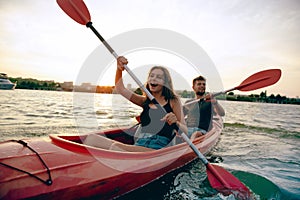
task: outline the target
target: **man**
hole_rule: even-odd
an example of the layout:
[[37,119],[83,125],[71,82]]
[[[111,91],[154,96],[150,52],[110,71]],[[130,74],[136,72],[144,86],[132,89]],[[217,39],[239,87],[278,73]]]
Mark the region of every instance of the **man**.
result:
[[212,118],[215,113],[221,116],[225,116],[225,111],[215,98],[209,94],[205,94],[206,88],[206,79],[202,76],[198,76],[193,81],[193,89],[196,95],[195,99],[193,99],[186,101],[186,105],[184,107],[184,113],[186,117],[186,121],[188,129],[188,136],[194,139],[196,137],[205,134],[210,130]]

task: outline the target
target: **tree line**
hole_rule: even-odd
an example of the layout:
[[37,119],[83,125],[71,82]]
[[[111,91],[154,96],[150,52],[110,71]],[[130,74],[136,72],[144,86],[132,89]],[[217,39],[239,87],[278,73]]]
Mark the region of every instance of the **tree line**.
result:
[[29,78],[24,78],[26,79],[20,78],[10,78],[8,79],[12,82],[17,82],[16,90],[17,89],[24,89],[41,90],[58,90],[56,89],[60,87],[60,84],[53,81],[43,81],[35,79]]
[[300,99],[298,98],[289,98],[285,96],[282,96],[279,94],[276,95],[272,94],[268,96],[267,95],[267,91],[263,92],[259,93],[261,94],[240,95],[236,95],[232,92],[230,92],[226,95],[220,98],[233,101],[238,101],[257,102],[271,103],[286,104],[296,104],[300,105]]
[[[259,102],[271,103],[288,104],[295,104],[300,105],[300,98],[289,98],[285,96],[281,96],[280,94],[275,95],[273,94],[267,96],[267,91],[258,94],[242,95],[234,94],[232,91],[225,95],[218,96],[217,99],[223,100],[236,101]],[[60,90],[61,88],[60,83],[52,81],[43,81],[35,79],[29,78],[12,78],[8,78],[13,82],[17,82],[16,89],[21,89],[44,90]],[[94,92],[99,93],[113,93],[114,86],[97,86]],[[192,91],[183,90],[177,94],[183,98],[194,98],[194,92]],[[134,91],[137,93],[142,94],[142,89],[138,88]]]
[[[267,95],[267,91],[264,91],[259,94],[255,94],[245,95],[234,94],[233,92],[229,92],[228,94],[217,96],[216,98],[220,100],[237,101],[256,102],[270,103],[287,104],[295,104],[300,105],[300,99],[298,98],[289,98],[285,96],[282,96],[279,94],[276,95],[272,94],[268,96]],[[184,90],[184,91],[177,93],[183,98],[194,98],[194,93],[195,92],[191,91]]]

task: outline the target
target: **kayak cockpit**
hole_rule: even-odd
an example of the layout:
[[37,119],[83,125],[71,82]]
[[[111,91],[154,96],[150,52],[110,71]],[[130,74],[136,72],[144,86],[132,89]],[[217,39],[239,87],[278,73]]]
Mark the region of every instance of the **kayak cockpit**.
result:
[[[122,143],[127,144],[133,145],[137,130],[139,126],[133,126],[135,127],[117,128],[104,131],[100,131],[89,133],[83,135],[57,134],[53,134],[49,135],[50,139],[51,139],[53,144],[67,150],[80,153],[89,154],[93,153],[99,156],[109,156],[107,157],[122,155],[128,158],[135,158],[143,155],[152,156],[155,154],[164,154],[170,152],[182,150],[191,151],[188,145],[179,137],[175,137],[175,142],[171,142],[167,147],[157,150],[142,152],[123,151],[123,152],[115,150],[110,150],[107,148],[101,148],[90,145],[88,145],[84,142],[89,135],[94,134],[108,138]],[[205,153],[205,152],[209,151],[209,147],[213,146],[216,142],[219,137],[223,127],[223,122],[221,117],[213,117],[212,128],[208,133],[193,140],[194,145]]]
[[[113,140],[124,143],[125,144],[134,144],[134,136],[136,129],[135,127],[131,127],[133,128],[115,129],[107,130],[104,132],[94,132],[82,135],[57,135],[57,137],[61,138],[68,141],[73,142],[80,144],[84,144],[84,142],[87,136],[91,134],[95,134],[101,136],[106,137]],[[49,137],[53,140],[57,139],[54,137],[53,137]]]

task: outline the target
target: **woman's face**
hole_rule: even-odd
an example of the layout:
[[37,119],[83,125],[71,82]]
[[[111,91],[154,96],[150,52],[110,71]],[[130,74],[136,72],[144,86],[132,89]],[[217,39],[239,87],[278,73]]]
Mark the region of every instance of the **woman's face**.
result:
[[162,91],[163,86],[165,82],[164,77],[164,72],[160,69],[155,69],[151,71],[148,78],[148,82],[147,82],[149,86],[150,91],[153,92],[158,92]]

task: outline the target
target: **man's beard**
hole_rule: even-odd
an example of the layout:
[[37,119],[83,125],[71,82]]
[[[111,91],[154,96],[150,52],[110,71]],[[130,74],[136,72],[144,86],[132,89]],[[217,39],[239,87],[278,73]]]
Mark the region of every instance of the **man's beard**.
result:
[[206,93],[204,92],[196,92],[196,95],[201,96],[202,96]]

